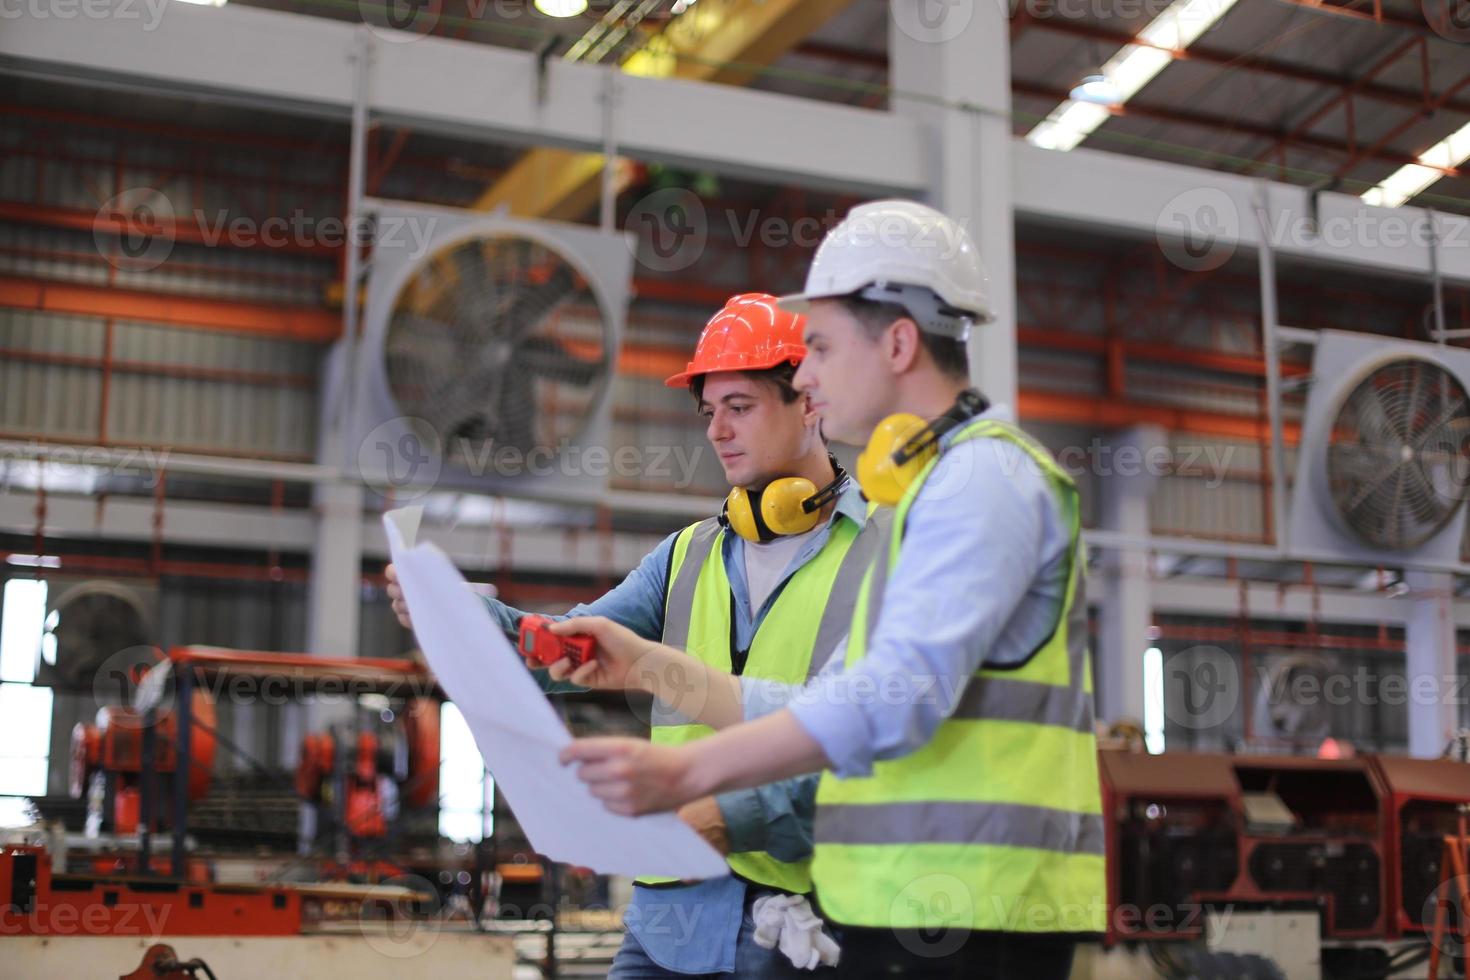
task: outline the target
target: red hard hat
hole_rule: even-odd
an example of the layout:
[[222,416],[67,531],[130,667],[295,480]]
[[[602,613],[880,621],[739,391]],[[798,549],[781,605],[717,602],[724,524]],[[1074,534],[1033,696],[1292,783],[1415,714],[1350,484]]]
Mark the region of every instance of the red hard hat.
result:
[[670,387],[685,387],[694,376],[726,371],[754,371],[772,368],[784,363],[799,364],[807,352],[801,340],[806,317],[781,310],[776,303],[776,297],[762,293],[747,293],[730,297],[722,310],[709,320],[701,333],[694,355],[685,370],[667,379],[665,384]]

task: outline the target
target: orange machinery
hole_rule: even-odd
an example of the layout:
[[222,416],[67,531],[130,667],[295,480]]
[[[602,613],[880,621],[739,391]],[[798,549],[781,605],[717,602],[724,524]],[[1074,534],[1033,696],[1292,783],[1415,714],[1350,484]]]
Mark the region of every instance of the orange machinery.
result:
[[[170,710],[146,709],[130,705],[108,705],[99,710],[95,724],[78,723],[71,734],[70,789],[72,797],[89,798],[89,818],[120,834],[133,834],[145,820],[152,831],[160,828],[163,819],[154,807],[144,816],[144,799],[154,803],[159,794],[144,790],[145,776],[170,782],[180,769],[177,754],[179,714]],[[189,801],[197,801],[208,793],[216,750],[215,729],[217,715],[215,702],[208,691],[194,691],[189,715],[199,722],[185,792]],[[165,660],[153,669],[167,669]]]
[[74,796],[88,795],[93,818],[117,833],[139,832],[144,853],[149,853],[149,836],[166,828],[172,833],[172,877],[188,878],[184,849],[189,803],[205,797],[219,744],[234,749],[217,729],[217,701],[222,697],[270,700],[376,695],[398,705],[392,723],[310,733],[304,739],[293,785],[303,804],[330,813],[333,825],[355,839],[381,837],[388,833],[383,781],[392,780],[409,807],[430,807],[438,801],[439,711],[442,694],[424,666],[407,660],[344,658],[186,646],[175,648],[136,678],[133,705],[103,707],[94,726],[79,724],[73,731],[71,789]]

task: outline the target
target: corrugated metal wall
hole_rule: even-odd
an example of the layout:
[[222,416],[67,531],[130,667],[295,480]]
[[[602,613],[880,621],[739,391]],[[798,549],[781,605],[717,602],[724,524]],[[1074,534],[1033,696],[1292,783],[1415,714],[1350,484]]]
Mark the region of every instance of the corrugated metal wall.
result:
[[[145,445],[246,456],[312,457],[316,436],[316,373],[319,354],[310,345],[120,321],[113,325],[113,358],[131,365],[112,374],[104,430],[101,409],[105,320],[0,309],[0,429],[14,437],[95,444]],[[289,387],[235,382],[218,378],[175,378],[159,376],[171,368],[256,372],[262,375],[290,375],[301,380]],[[98,362],[97,368],[30,362],[25,354],[42,354]]]
[[[141,140],[137,135],[66,126],[44,118],[8,117],[0,131],[0,201],[22,209],[14,220],[0,222],[0,276],[141,290],[151,295],[317,306],[336,267],[330,251],[308,252],[323,220],[336,220],[342,198],[332,182],[332,163],[302,156],[285,176],[277,159],[173,138]],[[81,317],[0,308],[0,430],[5,436],[67,442],[137,444],[247,456],[310,458],[314,451],[320,350],[311,344],[163,325],[125,318]],[[271,216],[299,214],[307,239],[293,231],[285,248],[233,246],[230,222],[243,220],[257,232]],[[163,231],[156,239],[130,240],[127,254],[103,218],[141,206]],[[224,247],[204,247],[199,236],[224,242]]]

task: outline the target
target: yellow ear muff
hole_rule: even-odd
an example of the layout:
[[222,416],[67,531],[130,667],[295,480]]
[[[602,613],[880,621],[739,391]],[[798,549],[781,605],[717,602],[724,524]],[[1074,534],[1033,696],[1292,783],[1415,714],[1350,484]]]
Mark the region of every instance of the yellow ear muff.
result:
[[757,519],[752,507],[750,495],[744,488],[737,487],[732,489],[727,497],[725,505],[725,515],[730,528],[741,537],[747,540],[758,542],[762,539]]
[[778,535],[788,535],[805,533],[816,526],[821,517],[820,508],[809,512],[802,507],[804,502],[817,494],[817,487],[807,478],[790,477],[773,480],[761,493],[761,513],[767,527]]
[[929,426],[921,417],[907,413],[898,413],[887,417],[878,424],[857,461],[857,479],[866,499],[880,505],[897,506],[905,491],[937,451],[937,444],[928,445],[902,464],[894,463],[893,455],[924,433]]

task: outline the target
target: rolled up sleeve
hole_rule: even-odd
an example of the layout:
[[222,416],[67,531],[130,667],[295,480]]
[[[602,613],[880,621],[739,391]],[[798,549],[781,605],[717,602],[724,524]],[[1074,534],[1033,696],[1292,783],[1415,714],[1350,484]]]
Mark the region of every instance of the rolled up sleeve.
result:
[[[548,616],[549,620],[562,620],[576,616],[603,616],[621,624],[646,639],[657,640],[662,637],[666,585],[669,561],[677,532],[666,537],[612,590],[591,602],[575,606],[565,614]],[[520,621],[526,613],[494,598],[483,597],[485,604],[499,626],[514,643],[518,637]],[[545,669],[532,672],[538,683],[548,693],[580,692],[587,689],[564,681],[552,681]]]
[[751,789],[719,795],[716,799],[725,822],[730,851],[734,853],[759,851],[767,853],[781,861],[794,862],[811,856],[813,849],[813,823],[818,776],[811,774]]

